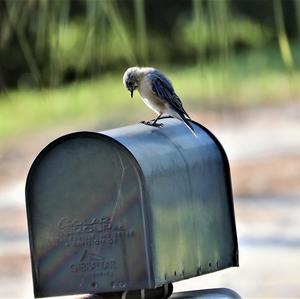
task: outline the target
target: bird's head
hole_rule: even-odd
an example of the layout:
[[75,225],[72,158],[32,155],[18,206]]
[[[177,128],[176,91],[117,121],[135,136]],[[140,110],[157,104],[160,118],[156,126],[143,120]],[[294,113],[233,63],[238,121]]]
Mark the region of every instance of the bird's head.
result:
[[141,78],[141,75],[138,67],[132,67],[127,69],[123,76],[123,83],[126,88],[130,91],[131,95],[131,97],[133,97],[133,93],[135,89],[139,87],[140,82]]

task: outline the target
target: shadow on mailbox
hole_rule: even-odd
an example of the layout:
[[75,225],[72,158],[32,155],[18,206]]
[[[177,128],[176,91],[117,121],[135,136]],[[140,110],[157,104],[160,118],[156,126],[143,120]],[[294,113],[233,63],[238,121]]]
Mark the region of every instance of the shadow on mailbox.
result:
[[162,119],[164,128],[156,128],[139,124],[102,132],[78,132],[66,135],[52,142],[38,155],[29,172],[26,187],[26,199],[35,296],[39,297],[72,294],[118,292],[126,290],[152,289],[169,283],[238,265],[238,252],[229,167],[225,152],[215,137],[206,129],[197,123],[192,123],[198,137],[193,136],[181,122],[170,118]]

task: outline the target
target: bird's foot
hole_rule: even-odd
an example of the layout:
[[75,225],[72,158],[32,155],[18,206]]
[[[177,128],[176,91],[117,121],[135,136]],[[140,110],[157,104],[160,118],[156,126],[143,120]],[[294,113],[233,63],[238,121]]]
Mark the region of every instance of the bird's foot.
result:
[[160,128],[164,126],[162,123],[152,123],[151,126],[152,126]]
[[163,127],[163,124],[161,123],[153,123],[153,121],[141,121],[142,124],[143,122],[143,124],[155,127]]
[[151,121],[142,121],[139,123],[142,123],[146,125],[151,125]]

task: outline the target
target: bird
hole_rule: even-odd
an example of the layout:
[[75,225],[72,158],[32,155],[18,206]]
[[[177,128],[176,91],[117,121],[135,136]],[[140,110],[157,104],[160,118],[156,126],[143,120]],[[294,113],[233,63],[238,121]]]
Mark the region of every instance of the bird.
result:
[[162,127],[163,125],[156,122],[165,114],[168,115],[184,122],[184,123],[194,136],[196,136],[195,131],[190,122],[191,119],[185,110],[180,99],[175,92],[171,82],[160,70],[152,67],[130,67],[125,72],[123,76],[123,83],[130,93],[132,98],[135,90],[137,89],[144,103],[158,115],[153,121],[143,121],[144,124],[157,127]]

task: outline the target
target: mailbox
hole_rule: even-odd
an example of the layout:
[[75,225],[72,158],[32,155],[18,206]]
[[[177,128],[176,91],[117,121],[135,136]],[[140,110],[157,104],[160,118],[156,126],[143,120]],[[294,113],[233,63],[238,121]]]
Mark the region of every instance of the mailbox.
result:
[[138,124],[102,132],[76,132],[63,136],[52,142],[38,155],[29,172],[26,185],[26,200],[35,297],[44,297],[61,295],[91,293],[107,293],[156,288],[166,284],[238,265],[238,251],[229,166],[225,152],[215,136],[201,125],[193,121],[196,137],[179,121],[171,118],[161,119],[164,126],[159,128]]

